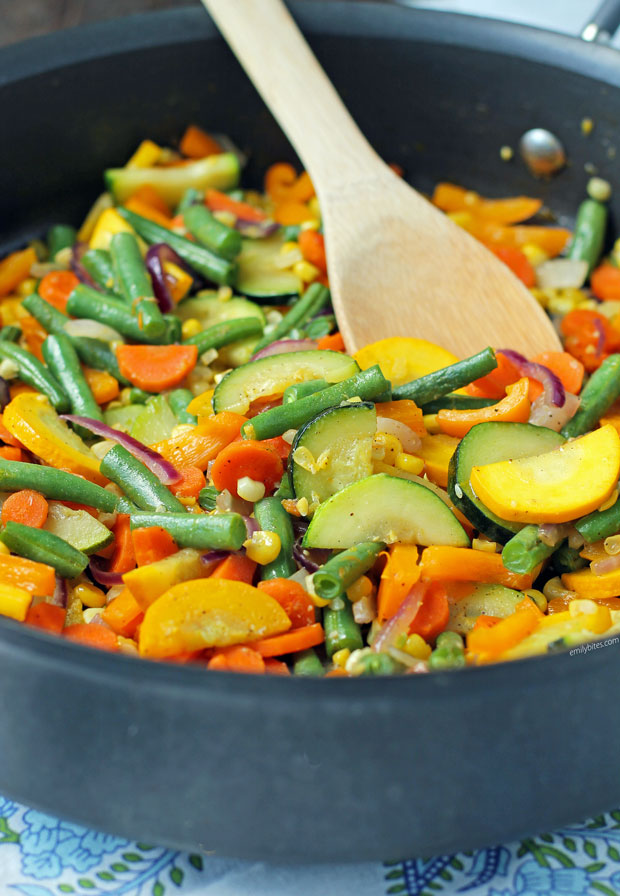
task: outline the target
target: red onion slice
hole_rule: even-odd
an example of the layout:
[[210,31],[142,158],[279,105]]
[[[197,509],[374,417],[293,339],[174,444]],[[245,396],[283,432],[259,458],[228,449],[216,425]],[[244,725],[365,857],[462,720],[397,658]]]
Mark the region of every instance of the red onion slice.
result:
[[212,550],[201,555],[200,560],[205,566],[209,566],[216,563],[220,562],[228,557],[230,552],[224,551]]
[[71,269],[81,282],[98,291],[103,292],[103,288],[95,282],[83,265],[81,260],[83,255],[89,248],[88,243],[82,242],[76,242],[72,248],[70,262]]
[[167,276],[163,266],[165,262],[171,262],[186,270],[187,266],[176,252],[165,243],[157,243],[148,248],[145,258],[145,265],[151,278],[155,297],[162,312],[168,312],[173,310],[175,306],[167,281]]
[[67,604],[68,592],[67,583],[65,579],[56,574],[55,579],[55,588],[54,593],[50,602],[53,605],[65,608]]
[[121,445],[148,468],[165,485],[170,485],[179,482],[183,475],[168,461],[160,454],[145,445],[134,438],[99,421],[85,416],[66,414],[60,418],[78,425],[105,439],[109,439]]
[[411,590],[400,606],[395,615],[385,623],[372,643],[372,649],[377,652],[384,651],[388,648],[394,646],[400,634],[407,633],[421,605],[429,584],[425,582],[418,582]]
[[0,377],[0,412],[3,411],[6,406],[10,401],[10,397],[9,384],[4,378]]
[[309,573],[313,573],[326,563],[329,558],[331,552],[327,550],[311,549],[313,550],[305,549],[302,546],[303,533],[295,541],[293,547],[293,556],[298,565]]
[[544,365],[528,361],[525,357],[513,350],[497,350],[495,354],[500,354],[507,358],[517,369],[522,376],[529,377],[538,381],[543,385],[546,402],[562,408],[565,402],[565,389],[557,375]]
[[313,350],[317,348],[317,344],[314,340],[306,339],[281,339],[272,343],[253,355],[251,360],[258,360],[270,356],[285,353],[300,351]]
[[107,587],[111,587],[115,585],[119,585],[123,583],[122,574],[117,572],[113,572],[105,568],[100,558],[92,556],[89,561],[89,570],[94,579],[97,583]]
[[273,235],[280,229],[280,225],[276,222],[269,219],[261,221],[254,221],[241,218],[237,218],[234,227],[241,233],[249,238],[259,239],[269,237]]

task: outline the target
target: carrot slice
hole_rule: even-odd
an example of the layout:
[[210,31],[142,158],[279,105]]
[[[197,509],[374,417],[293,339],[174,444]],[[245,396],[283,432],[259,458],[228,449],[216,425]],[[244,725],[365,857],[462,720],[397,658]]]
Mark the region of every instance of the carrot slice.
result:
[[38,492],[28,489],[24,489],[11,494],[3,503],[0,519],[2,526],[11,521],[39,529],[43,527],[47,518],[49,506],[44,496]]
[[232,672],[261,674],[265,672],[265,664],[263,658],[259,652],[251,647],[243,645],[236,645],[231,647],[221,648],[216,651],[207,664],[207,669]]
[[118,650],[117,636],[111,629],[98,623],[77,623],[64,628],[62,635],[68,639],[87,646],[108,651],[117,652]]
[[199,467],[192,465],[177,468],[182,478],[177,482],[173,483],[169,487],[173,494],[178,497],[192,497],[197,498],[200,491],[206,484],[204,473]]
[[132,530],[131,535],[136,562],[138,566],[145,566],[163,559],[177,552],[178,546],[168,531],[159,526],[153,526]]
[[84,366],[83,373],[97,403],[101,405],[113,400],[118,397],[120,391],[119,384],[115,377],[105,371],[98,370]]
[[102,610],[101,617],[115,633],[124,637],[133,637],[144,615],[142,609],[127,587],[126,588]]
[[258,589],[265,592],[278,601],[289,617],[293,628],[301,628],[315,623],[315,609],[310,596],[299,583],[285,578],[278,577],[262,581],[257,585]]
[[314,623],[303,627],[291,630],[283,634],[265,638],[252,644],[253,648],[264,657],[278,656],[296,652],[318,645],[324,641],[324,632],[321,623]]
[[38,288],[39,295],[46,301],[62,312],[66,312],[67,303],[69,296],[75,287],[79,285],[79,280],[73,272],[66,270],[49,271],[40,281]]
[[500,247],[492,247],[491,251],[512,270],[513,273],[529,288],[535,287],[537,280],[535,270],[528,260],[525,254],[517,247]]
[[285,676],[290,676],[291,674],[290,670],[285,662],[272,658],[266,658],[264,661],[265,670],[266,674]]
[[298,238],[298,243],[301,251],[305,259],[316,267],[323,273],[327,274],[327,265],[324,238],[322,234],[317,231],[310,230],[300,231]]
[[317,345],[317,349],[325,350],[324,349],[343,352],[346,350],[343,338],[339,331],[335,333],[327,335],[318,340]]
[[62,607],[43,602],[30,607],[26,615],[25,622],[27,624],[58,635],[62,632],[64,625],[66,614],[66,610]]
[[260,442],[255,440],[244,440],[231,443],[218,454],[211,469],[211,478],[213,483],[218,490],[228,489],[233,495],[238,496],[237,489],[238,480],[244,477],[248,477],[265,485],[266,492],[272,491],[275,485],[281,480],[284,470],[282,462],[276,451]]
[[540,354],[533,358],[533,362],[541,364],[549,368],[560,380],[567,391],[577,395],[580,391],[582,386],[585,369],[583,364],[577,359],[567,352],[553,351],[548,351]]
[[590,282],[592,291],[596,297],[602,300],[607,300],[616,301],[620,300],[620,269],[605,261],[591,273]]
[[211,211],[226,211],[231,213],[237,218],[250,222],[260,222],[266,220],[267,216],[264,212],[248,203],[230,198],[227,194],[221,192],[214,189],[207,189],[205,197],[205,203]]
[[218,578],[244,582],[251,586],[257,566],[256,562],[251,560],[246,556],[242,554],[231,554],[221,562],[211,574],[211,578]]
[[134,385],[146,391],[159,392],[177,385],[189,374],[196,364],[198,353],[197,345],[122,345],[117,348],[116,353],[120,371]]
[[111,572],[115,572],[123,574],[135,568],[136,564],[136,560],[131,530],[130,529],[130,518],[128,514],[118,514],[113,530],[115,538],[115,550],[109,568]]

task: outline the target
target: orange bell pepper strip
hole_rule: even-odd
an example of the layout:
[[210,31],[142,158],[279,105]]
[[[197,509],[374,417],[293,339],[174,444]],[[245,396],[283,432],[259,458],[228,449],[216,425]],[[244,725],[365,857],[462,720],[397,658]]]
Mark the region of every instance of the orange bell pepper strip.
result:
[[235,646],[216,649],[206,665],[209,670],[217,670],[231,672],[260,674],[265,673],[265,663],[260,653],[253,647],[242,645],[233,645]]
[[56,581],[54,568],[46,564],[7,554],[8,555],[0,555],[0,583],[16,586],[35,595],[49,597],[54,594]]
[[12,292],[18,285],[23,280],[29,276],[32,265],[36,263],[37,257],[34,249],[29,246],[28,248],[14,252],[0,261],[0,296],[6,295]]
[[328,350],[344,352],[346,350],[343,338],[339,331],[335,333],[327,335],[318,340],[317,345],[317,349],[328,349]]
[[296,200],[285,200],[276,205],[273,213],[273,217],[276,222],[283,226],[293,226],[301,224],[313,217],[307,205]]
[[134,550],[132,534],[130,528],[130,518],[128,514],[118,514],[113,530],[115,538],[115,550],[111,560],[109,571],[123,574],[135,568],[136,564],[135,550]]
[[205,471],[210,460],[214,459],[225,446],[229,444],[239,436],[241,427],[248,418],[233,412],[224,411],[214,415],[201,418],[197,425],[181,429],[168,439],[150,446],[177,467],[193,465]]
[[305,203],[315,195],[314,187],[308,174],[304,171],[298,176],[293,166],[287,163],[274,163],[267,171],[265,177],[265,190],[273,201],[277,203],[292,201]]
[[178,551],[178,546],[168,531],[159,526],[154,526],[132,530],[131,535],[136,563],[139,567],[151,564],[170,556]]
[[66,614],[66,609],[49,603],[44,602],[35,605],[31,605],[27,612],[24,622],[28,625],[33,626],[57,635],[61,634],[64,626]]
[[488,628],[484,627],[475,627],[467,636],[467,654],[476,658],[478,662],[492,661],[517,644],[535,630],[544,616],[531,599],[526,598],[517,605],[514,613]]
[[420,566],[422,580],[439,581],[461,581],[504,585],[506,587],[518,590],[530,588],[538,570],[528,574],[519,574],[509,571],[503,564],[501,554],[466,548],[434,545],[424,549],[421,556]]
[[465,392],[474,397],[501,399],[505,397],[507,386],[511,385],[520,379],[520,375],[516,366],[504,354],[498,353],[496,357],[497,367],[488,374],[475,380],[465,387]]
[[79,280],[75,274],[71,271],[65,270],[56,270],[48,273],[41,280],[38,287],[38,292],[41,298],[48,302],[62,312],[66,312],[66,307],[69,296],[75,287],[79,285]]
[[102,610],[101,617],[113,632],[124,637],[132,638],[144,616],[143,610],[131,593],[126,587]]
[[237,218],[250,222],[260,222],[266,220],[267,216],[262,210],[257,208],[246,202],[233,199],[226,194],[214,189],[207,189],[205,196],[205,203],[210,211],[226,211],[232,214]]
[[46,331],[42,327],[34,317],[27,315],[19,321],[28,349],[39,361],[43,362],[42,345],[47,335]]
[[185,156],[192,159],[199,159],[211,155],[220,154],[224,151],[218,141],[198,126],[191,124],[186,129],[179,144],[179,150]]
[[426,590],[419,608],[409,628],[409,634],[419,634],[425,641],[433,641],[447,626],[450,614],[448,597],[445,587],[437,582],[433,582]]
[[449,183],[441,182],[436,185],[432,198],[432,203],[445,212],[470,211],[480,217],[504,224],[511,224],[526,220],[536,214],[542,206],[542,200],[525,196],[519,196],[496,200],[486,199],[475,192]]
[[98,370],[84,366],[82,369],[87,382],[92,392],[96,402],[101,405],[113,400],[118,397],[120,391],[119,384],[115,377],[105,371]]
[[416,545],[395,544],[390,547],[387,562],[382,572],[377,597],[377,620],[382,623],[394,616],[411,589],[420,580],[421,570],[419,564],[419,553]]
[[407,426],[418,435],[422,438],[426,436],[427,432],[423,420],[423,415],[421,409],[411,400],[404,399],[392,401],[376,403],[376,409],[377,417],[385,417],[402,423]]
[[571,231],[565,228],[517,224],[509,226],[496,223],[476,216],[467,212],[458,212],[453,214],[455,221],[475,237],[490,247],[502,246],[507,247],[520,247],[529,243],[536,245],[545,251],[551,257],[557,256],[564,249],[571,237]]
[[525,376],[512,386],[507,387],[507,396],[496,404],[489,407],[470,410],[441,409],[437,415],[437,422],[443,433],[456,437],[464,437],[472,427],[480,423],[496,421],[525,423],[529,418],[531,407],[529,396],[529,381]]

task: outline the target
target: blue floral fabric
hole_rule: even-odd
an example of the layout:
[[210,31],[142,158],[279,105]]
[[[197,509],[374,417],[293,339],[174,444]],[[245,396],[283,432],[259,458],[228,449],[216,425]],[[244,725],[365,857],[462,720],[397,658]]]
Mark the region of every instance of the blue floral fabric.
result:
[[519,842],[452,855],[379,864],[279,867],[184,853],[99,833],[24,807],[0,796],[0,896],[67,896],[189,896],[328,896],[456,896],[585,896],[620,896],[620,809],[551,834],[542,834]]

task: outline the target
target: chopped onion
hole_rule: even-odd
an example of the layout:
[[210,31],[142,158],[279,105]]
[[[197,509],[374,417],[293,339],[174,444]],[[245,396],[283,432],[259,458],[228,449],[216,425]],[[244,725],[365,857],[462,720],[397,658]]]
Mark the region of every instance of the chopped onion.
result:
[[92,556],[89,561],[89,570],[96,582],[107,587],[122,584],[122,574],[105,569],[100,558]]
[[246,526],[246,530],[248,539],[251,539],[252,535],[260,529],[258,522],[253,518],[246,514],[242,514],[243,519]]
[[395,615],[384,624],[373,641],[372,648],[375,652],[385,651],[390,647],[395,646],[395,642],[402,633],[406,634],[420,607],[429,583],[418,582],[411,590],[400,606]]
[[94,280],[83,265],[81,260],[83,255],[89,248],[88,243],[84,242],[76,242],[71,250],[70,265],[71,269],[81,282],[90,287],[99,291],[103,291],[101,287]]
[[285,353],[300,351],[313,350],[317,348],[316,341],[308,339],[282,339],[274,342],[262,349],[252,356],[252,360],[258,360],[265,357]]
[[237,218],[234,227],[245,236],[249,238],[256,239],[266,238],[272,236],[280,229],[280,225],[276,222],[270,219],[259,221],[249,220],[241,218]]
[[620,554],[615,554],[592,562],[590,568],[595,575],[602,575],[613,572],[620,569]]
[[585,282],[588,271],[588,263],[583,260],[567,258],[556,258],[544,262],[537,266],[535,270],[537,279],[537,285],[541,288],[563,289],[568,288],[581,288]]
[[78,318],[69,320],[64,326],[65,331],[68,335],[76,337],[86,337],[98,339],[106,342],[117,343],[124,343],[124,339],[120,333],[112,328],[99,322],[89,319],[82,319]]
[[558,432],[562,429],[567,422],[575,415],[580,403],[580,398],[572,393],[565,393],[565,400],[564,404],[561,408],[547,403],[543,392],[532,404],[529,422],[532,424],[546,427]]
[[188,268],[178,254],[166,243],[157,243],[148,248],[145,258],[145,265],[151,278],[154,294],[161,311],[166,312],[173,311],[175,304],[168,283],[167,277],[164,267],[164,262],[171,262],[185,270]]
[[395,436],[400,442],[404,450],[409,453],[414,453],[421,448],[422,443],[420,437],[407,425],[399,421],[384,417],[377,417],[377,432],[384,432]]
[[64,608],[66,607],[68,595],[67,583],[65,579],[56,574],[55,579],[55,587],[53,596],[49,602],[54,605]]
[[554,547],[566,538],[568,534],[568,525],[560,524],[545,523],[538,527],[538,537],[544,544],[550,547]]
[[500,354],[507,358],[517,369],[522,376],[534,378],[543,385],[545,397],[547,404],[552,404],[558,407],[563,407],[565,400],[565,390],[557,375],[544,365],[528,361],[524,356],[513,350],[498,350],[495,354]]
[[165,485],[171,485],[181,480],[182,474],[168,461],[160,454],[132,437],[97,420],[79,415],[61,415],[61,419],[81,426],[97,435],[115,442],[121,445],[148,468]]

